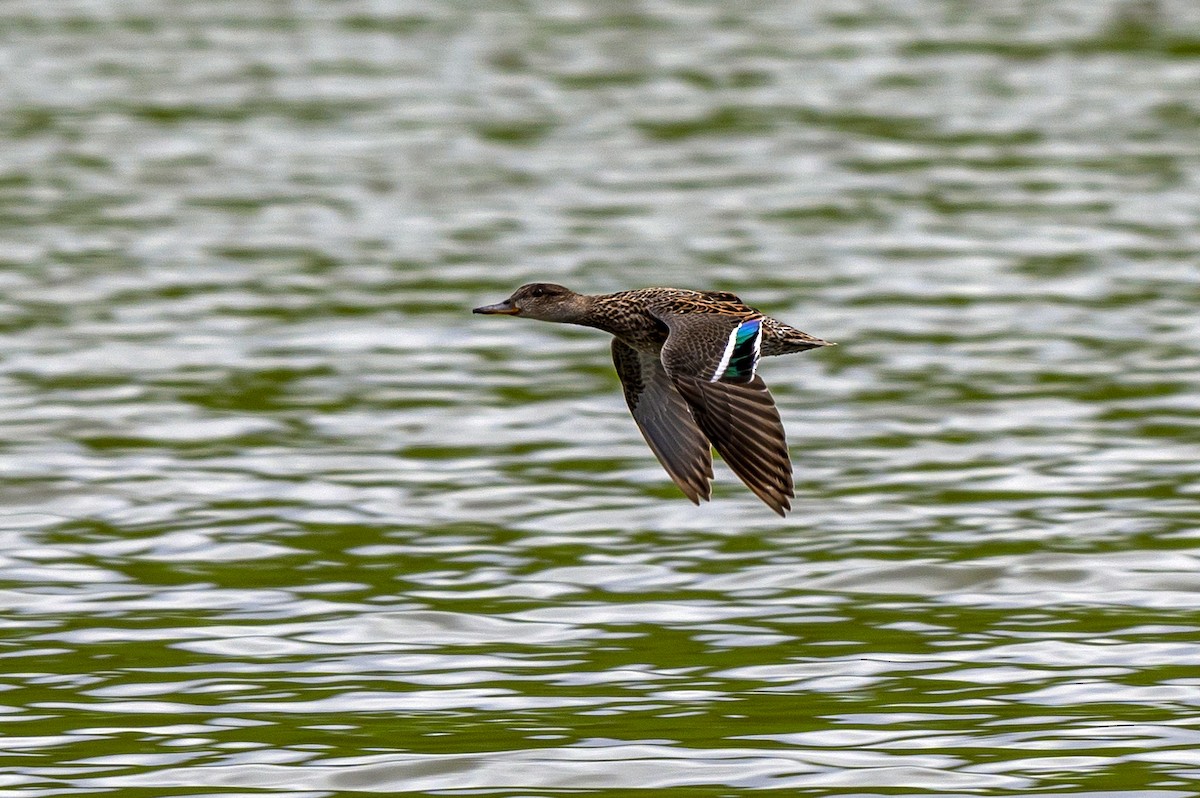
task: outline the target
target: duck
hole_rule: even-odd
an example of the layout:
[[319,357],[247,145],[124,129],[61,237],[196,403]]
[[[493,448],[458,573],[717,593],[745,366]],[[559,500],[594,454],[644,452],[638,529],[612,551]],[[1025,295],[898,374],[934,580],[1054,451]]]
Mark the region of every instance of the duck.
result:
[[676,486],[694,504],[711,499],[713,448],[742,482],[774,512],[784,518],[795,495],[791,462],[782,421],[774,400],[758,371],[760,357],[796,353],[832,345],[758,311],[730,292],[653,287],[596,295],[581,294],[554,283],[523,284],[505,300],[473,309],[474,314],[511,316],[591,327],[612,334],[612,356],[627,405],[647,444]]

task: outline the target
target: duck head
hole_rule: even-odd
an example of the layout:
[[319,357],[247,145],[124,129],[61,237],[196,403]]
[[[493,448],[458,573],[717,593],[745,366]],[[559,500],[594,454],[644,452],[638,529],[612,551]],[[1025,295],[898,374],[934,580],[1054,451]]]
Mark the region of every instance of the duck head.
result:
[[588,306],[588,297],[574,292],[560,285],[549,283],[531,283],[520,287],[507,299],[495,304],[474,308],[472,313],[488,315],[512,315],[552,322],[577,322],[586,313]]

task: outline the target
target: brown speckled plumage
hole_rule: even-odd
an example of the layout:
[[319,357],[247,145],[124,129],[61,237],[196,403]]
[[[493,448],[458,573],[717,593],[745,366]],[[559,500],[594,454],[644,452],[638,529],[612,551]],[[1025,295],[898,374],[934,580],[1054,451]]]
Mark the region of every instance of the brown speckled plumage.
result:
[[513,315],[593,327],[613,334],[612,354],[629,408],[651,449],[679,488],[694,504],[711,496],[712,469],[710,443],[737,476],[774,511],[784,516],[794,495],[791,466],[782,423],[769,390],[755,372],[758,356],[783,355],[830,344],[758,312],[732,293],[668,288],[648,288],[596,296],[581,295],[554,284],[537,283],[522,286],[506,301],[475,309],[475,313]]

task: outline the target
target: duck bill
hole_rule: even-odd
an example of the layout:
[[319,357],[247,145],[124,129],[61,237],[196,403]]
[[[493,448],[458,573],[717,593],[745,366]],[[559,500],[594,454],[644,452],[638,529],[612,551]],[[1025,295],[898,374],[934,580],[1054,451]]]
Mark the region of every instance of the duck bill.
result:
[[516,315],[520,313],[519,309],[508,300],[490,305],[474,308],[472,313],[486,315]]

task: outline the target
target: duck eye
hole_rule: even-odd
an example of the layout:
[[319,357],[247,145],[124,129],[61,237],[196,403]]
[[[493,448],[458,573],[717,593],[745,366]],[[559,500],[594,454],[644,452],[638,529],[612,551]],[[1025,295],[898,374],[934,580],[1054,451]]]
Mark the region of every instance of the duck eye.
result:
[[545,295],[545,290],[541,287],[536,287],[530,291],[532,297],[541,297]]

